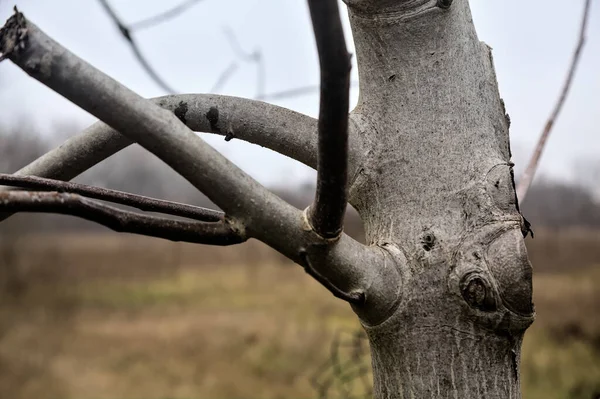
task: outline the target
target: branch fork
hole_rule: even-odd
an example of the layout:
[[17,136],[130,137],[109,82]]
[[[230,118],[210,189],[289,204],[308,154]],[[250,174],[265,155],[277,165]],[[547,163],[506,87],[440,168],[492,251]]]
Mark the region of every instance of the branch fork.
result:
[[[17,11],[0,31],[0,49],[7,57],[31,76],[103,121],[27,166],[15,175],[0,175],[1,184],[42,191],[27,192],[1,189],[0,221],[15,212],[48,212],[75,215],[117,230],[176,240],[229,246],[255,237],[304,266],[306,271],[337,296],[355,305],[367,303],[374,311],[363,315],[376,318],[389,309],[382,299],[387,291],[397,292],[395,270],[377,271],[385,263],[381,252],[356,242],[342,232],[342,222],[347,203],[347,180],[350,151],[348,144],[349,73],[350,65],[336,0],[309,0],[321,65],[321,101],[319,121],[275,106],[256,101],[213,95],[178,95],[146,100],[78,58],[49,37]],[[72,178],[135,141],[161,159],[217,204],[226,214],[121,192],[61,182]],[[270,192],[208,145],[190,129],[214,133],[217,125],[219,133],[231,140],[233,131],[236,138],[266,146],[318,169],[317,193],[314,203],[303,213]],[[102,203],[97,200],[113,202],[179,217],[191,217],[198,220],[180,220],[126,211]],[[219,121],[208,120],[206,116],[212,109],[219,110]],[[385,286],[380,286],[381,275],[389,275]],[[9,51],[17,44],[20,52]],[[316,245],[321,248],[317,251],[308,251]]]

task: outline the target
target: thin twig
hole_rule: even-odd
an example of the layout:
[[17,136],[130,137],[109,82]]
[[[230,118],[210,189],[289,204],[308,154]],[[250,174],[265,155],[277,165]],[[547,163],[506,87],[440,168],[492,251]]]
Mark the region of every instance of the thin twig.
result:
[[577,44],[568,73],[561,92],[557,102],[545,125],[544,129],[539,139],[533,154],[517,185],[517,197],[519,201],[523,201],[531,184],[537,169],[543,150],[555,122],[560,112],[568,94],[581,54],[585,41],[585,36],[591,0],[585,0],[584,10]]
[[266,68],[263,56],[262,50],[258,49],[256,52],[256,60],[257,76],[256,93],[255,98],[258,98],[264,95],[266,84]]
[[215,93],[219,92],[222,88],[233,75],[239,67],[239,63],[236,61],[232,61],[221,73],[213,86],[210,90],[210,93]]
[[270,100],[275,100],[295,97],[307,95],[318,94],[320,89],[319,85],[313,85],[311,86],[306,86],[289,89],[284,90],[271,93],[264,94],[256,98],[257,100],[261,100],[265,101]]
[[193,219],[208,222],[216,222],[224,219],[224,215],[222,212],[195,206],[174,202],[156,199],[144,196],[109,189],[62,181],[31,176],[22,176],[0,173],[0,185],[45,191],[49,191],[66,192],[104,201],[108,201],[137,208],[144,211],[155,212]]
[[348,144],[348,119],[351,61],[346,46],[337,0],[308,0],[309,7],[319,56],[321,76],[320,106],[318,128],[319,139],[318,146],[317,190],[314,203],[310,206],[309,220],[316,233],[325,238],[335,238],[341,234],[344,215],[347,204]]
[[[255,98],[258,100],[267,101],[278,100],[282,99],[291,98],[318,93],[320,89],[320,85],[311,85],[274,92],[263,94],[263,95]],[[357,87],[359,82],[351,80],[350,87]]]
[[[129,44],[139,62],[153,80],[165,91],[172,94],[178,92],[164,81],[141,52],[131,33],[133,32],[149,28],[176,17],[202,0],[188,0],[160,14],[126,25],[121,20],[106,0],[99,0],[106,11],[118,28],[124,38]],[[265,94],[266,80],[266,68],[262,52],[259,48],[253,52],[248,53],[243,49],[231,28],[227,27],[223,29],[230,45],[237,57],[244,62],[252,62],[256,64],[257,72],[256,94],[253,99],[262,100],[274,100],[295,97],[314,93],[319,91],[319,86],[307,86],[273,93]],[[239,68],[239,62],[233,61],[221,72],[209,93],[218,93]],[[352,82],[352,86],[358,85],[356,82]]]
[[[256,92],[255,99],[262,98],[264,95],[264,91],[266,78],[266,74],[262,51],[260,47],[252,52],[246,52],[242,47],[233,31],[229,26],[222,29],[229,43],[229,44],[237,58],[243,62],[247,62],[256,64],[257,71],[256,84]],[[222,73],[211,91],[211,92],[215,92],[221,88],[233,75],[239,66],[238,61],[233,61]]]
[[234,32],[230,27],[227,26],[223,28],[223,32],[227,39],[231,48],[235,54],[237,58],[247,61],[251,61],[255,60],[255,52],[246,52],[242,47]]
[[230,27],[224,27],[224,33],[231,47],[238,58],[245,62],[255,63],[257,70],[257,92],[256,97],[262,96],[264,92],[265,78],[265,68],[263,59],[262,50],[258,48],[251,52],[246,52],[242,47],[236,35]]
[[187,0],[173,7],[172,8],[154,16],[132,23],[129,26],[130,31],[136,31],[145,29],[150,28],[165,22],[176,17],[180,15],[186,11],[190,8],[198,3],[203,0]]
[[153,80],[165,91],[172,94],[177,92],[161,78],[145,57],[141,52],[136,42],[132,36],[130,27],[127,27],[119,18],[106,0],[98,0],[118,28],[123,38],[127,41],[139,63]]
[[229,224],[224,221],[210,223],[194,221],[184,221],[126,211],[103,204],[72,193],[16,191],[0,192],[0,212],[20,212],[53,213],[76,216],[105,226],[117,232],[123,232],[155,237],[176,241],[180,241],[213,245],[230,245],[244,242],[245,238]]

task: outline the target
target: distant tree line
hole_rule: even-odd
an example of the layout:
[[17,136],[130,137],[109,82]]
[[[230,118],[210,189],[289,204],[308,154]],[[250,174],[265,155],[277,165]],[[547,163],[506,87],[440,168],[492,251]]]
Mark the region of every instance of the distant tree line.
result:
[[[579,227],[600,228],[600,202],[594,192],[600,185],[600,165],[588,160],[588,164],[578,164],[578,179],[566,182],[542,177],[537,179],[521,207],[525,216],[534,227],[557,228]],[[201,206],[215,207],[210,201],[190,184],[152,155],[136,146],[132,146],[103,162],[74,180],[78,182],[116,189],[159,198],[188,203]],[[80,130],[79,126],[64,123],[56,126],[56,134],[42,136],[26,124],[18,128],[0,127],[0,173],[13,173]],[[70,230],[100,230],[105,228],[72,217],[48,215],[18,215],[11,218],[11,222],[0,225],[0,233],[29,233],[37,231]],[[272,191],[299,208],[308,207],[314,196],[314,185],[299,181],[296,185],[272,187]],[[358,238],[362,238],[362,228],[360,220],[355,212],[347,212],[346,227],[348,233]]]

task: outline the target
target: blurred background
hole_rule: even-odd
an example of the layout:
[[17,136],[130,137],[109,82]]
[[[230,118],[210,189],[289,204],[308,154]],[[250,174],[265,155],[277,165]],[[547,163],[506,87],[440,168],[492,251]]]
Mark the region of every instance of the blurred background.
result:
[[[70,217],[47,215],[17,215],[0,224],[0,396],[14,398],[313,398],[364,397],[369,395],[370,363],[367,344],[349,307],[329,294],[298,267],[257,241],[229,248],[215,248],[114,233],[102,227]],[[131,32],[138,49],[163,83],[159,84],[145,70],[99,0],[0,1],[0,19],[7,20],[15,3],[31,20],[72,51],[146,97],[176,92],[212,92],[261,99],[314,116],[318,110],[318,65],[306,1],[240,0],[113,0],[108,3]],[[600,393],[600,140],[597,130],[600,101],[600,3],[593,1],[586,44],[568,100],[556,124],[533,185],[521,209],[536,233],[527,243],[534,269],[534,297],[538,318],[526,334],[522,364],[524,398],[596,398]],[[575,46],[584,2],[504,0],[500,2],[470,1],[479,37],[493,48],[500,89],[512,121],[511,138],[517,179],[559,94]],[[0,172],[12,173],[94,122],[94,118],[24,74],[9,62],[0,63]],[[134,145],[78,177],[75,181],[198,205],[213,206],[203,195],[155,158]],[[315,172],[296,162],[257,146],[202,134],[210,144],[279,195],[300,208],[308,206],[314,194]],[[362,226],[355,212],[348,213],[346,232],[362,240]],[[163,21],[150,18],[184,4]],[[342,7],[349,45],[352,50],[350,27]],[[358,93],[354,84],[351,96],[355,104]],[[352,80],[359,81],[355,67]]]

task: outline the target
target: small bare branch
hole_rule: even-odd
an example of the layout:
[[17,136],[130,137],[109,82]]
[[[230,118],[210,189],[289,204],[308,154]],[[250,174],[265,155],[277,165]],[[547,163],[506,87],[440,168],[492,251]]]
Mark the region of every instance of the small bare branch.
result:
[[575,49],[569,70],[561,92],[556,104],[550,115],[540,136],[533,154],[517,185],[517,197],[519,201],[523,201],[532,182],[534,177],[546,143],[555,122],[562,108],[568,94],[585,42],[585,36],[591,1],[592,0],[585,0],[584,8],[577,45]]
[[[141,51],[133,36],[135,31],[153,26],[166,21],[181,14],[189,8],[199,2],[199,0],[188,0],[163,13],[129,25],[125,24],[118,16],[107,0],[99,0],[106,12],[116,25],[124,39],[127,41],[139,63],[146,71],[151,78],[164,90],[168,93],[174,94],[179,92],[166,83],[166,82],[156,71]],[[264,90],[264,67],[262,58],[262,54],[259,49],[251,53],[244,52],[238,42],[230,28],[225,28],[225,33],[228,40],[237,57],[244,62],[252,62],[257,64],[257,93],[256,97],[262,97]],[[229,66],[224,69],[210,91],[217,92],[233,75],[240,65],[237,61],[233,61]]]
[[165,22],[178,16],[182,14],[190,8],[197,4],[203,0],[187,0],[161,13],[151,17],[132,23],[128,26],[130,31],[136,31],[154,27],[155,26]]
[[284,90],[266,94],[256,98],[259,100],[267,101],[268,100],[276,100],[296,97],[315,94],[315,93],[319,93],[320,87],[317,85],[306,86],[289,89]]
[[66,192],[74,194],[78,194],[89,198],[116,203],[133,207],[145,211],[162,213],[207,222],[215,222],[223,220],[224,216],[222,212],[195,206],[152,198],[109,189],[56,180],[48,179],[32,176],[20,176],[0,173],[0,185],[46,191]]
[[246,62],[251,62],[256,64],[257,72],[257,82],[256,80],[257,88],[255,98],[261,98],[264,94],[266,74],[262,51],[259,47],[251,52],[245,52],[235,34],[231,28],[225,26],[224,32],[232,49],[238,58]]
[[29,212],[54,213],[75,216],[98,223],[118,232],[131,233],[177,241],[215,245],[230,245],[244,242],[246,238],[225,221],[211,223],[205,222],[173,220],[161,217],[140,214],[119,209],[70,193],[48,192],[9,191],[0,193],[0,212]]
[[124,39],[127,41],[139,63],[153,80],[164,90],[168,93],[176,93],[177,91],[172,88],[155,70],[150,64],[149,62],[141,52],[131,33],[131,29],[123,23],[109,4],[107,0],[99,0],[104,9],[116,25]]
[[[264,94],[261,96],[255,98],[258,100],[267,101],[278,100],[297,97],[319,93],[320,86],[316,85],[306,85],[308,86],[298,87]],[[358,81],[350,81],[350,87],[358,87]]]
[[318,149],[318,167],[317,188],[315,200],[309,211],[309,220],[316,233],[325,238],[335,238],[341,234],[344,214],[347,204],[348,146],[348,121],[351,57],[347,50],[337,0],[308,0],[309,7],[319,55],[321,75],[321,92],[318,131],[319,136]]
[[231,28],[227,26],[223,28],[223,32],[226,37],[228,42],[230,46],[237,58],[247,61],[253,61],[256,59],[256,55],[257,51],[251,52],[246,52],[243,48],[236,36],[234,32]]
[[251,52],[246,52],[242,47],[232,29],[226,26],[223,30],[226,37],[237,59],[231,63],[222,72],[210,92],[218,92],[234,74],[239,67],[239,61],[247,63],[252,63],[256,64],[257,77],[256,84],[257,90],[254,99],[261,99],[264,95],[264,89],[266,77],[265,67],[262,52],[259,48]]
[[222,88],[229,80],[232,77],[239,67],[238,61],[232,61],[221,73],[217,79],[213,86],[210,90],[211,93],[215,93],[219,92]]

